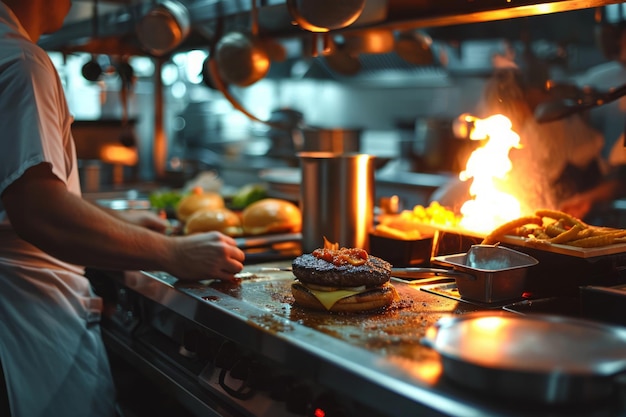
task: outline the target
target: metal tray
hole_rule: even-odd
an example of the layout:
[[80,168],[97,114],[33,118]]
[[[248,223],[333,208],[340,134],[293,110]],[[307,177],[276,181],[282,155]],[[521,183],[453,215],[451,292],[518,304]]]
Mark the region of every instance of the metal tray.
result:
[[454,270],[463,273],[455,276],[458,289],[461,297],[489,303],[507,300],[521,299],[525,289],[525,281],[528,268],[539,263],[536,259],[526,254],[504,247],[496,245],[473,245],[467,253],[439,256],[433,258],[433,263],[446,266],[452,266]]

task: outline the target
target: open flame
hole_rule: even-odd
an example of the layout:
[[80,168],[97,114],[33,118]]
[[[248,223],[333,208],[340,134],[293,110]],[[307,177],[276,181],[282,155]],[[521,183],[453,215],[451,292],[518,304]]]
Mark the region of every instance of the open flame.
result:
[[502,224],[521,216],[521,205],[518,199],[506,188],[506,177],[513,167],[508,152],[513,148],[520,148],[520,136],[512,130],[512,122],[506,117],[498,113],[483,120],[470,115],[463,115],[465,122],[473,127],[469,132],[469,138],[473,140],[485,140],[484,145],[473,151],[466,164],[466,169],[459,174],[459,178],[463,181],[474,179],[468,191],[472,198],[464,203],[461,208],[462,218],[460,224],[465,229],[481,233],[487,233]]

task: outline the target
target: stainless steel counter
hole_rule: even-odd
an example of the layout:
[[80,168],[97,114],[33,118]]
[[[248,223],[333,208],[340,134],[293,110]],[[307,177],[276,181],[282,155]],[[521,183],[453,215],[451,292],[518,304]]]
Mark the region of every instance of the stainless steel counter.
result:
[[[109,276],[103,280],[115,283],[116,290],[107,295],[118,305],[103,326],[109,344],[136,363],[147,360],[149,369],[159,368],[165,354],[168,362],[178,364],[159,372],[172,381],[173,389],[198,393],[181,396],[181,402],[201,415],[208,415],[199,404],[207,404],[200,396],[209,393],[231,406],[221,406],[233,411],[214,415],[306,415],[332,392],[332,405],[345,411],[341,416],[476,416],[617,416],[616,404],[610,401],[590,407],[548,408],[527,403],[517,403],[466,390],[448,381],[442,375],[441,363],[437,354],[420,343],[425,331],[441,317],[488,309],[500,315],[502,305],[488,306],[468,303],[429,292],[405,282],[394,282],[401,300],[382,314],[338,315],[308,311],[295,306],[289,288],[294,276],[289,272],[260,272],[258,265],[249,265],[240,286],[218,282],[182,283],[166,273],[128,272],[122,276]],[[262,366],[264,382],[255,387],[255,398],[242,398],[215,382],[216,355],[212,347],[216,340],[230,342],[242,356]],[[267,390],[286,375],[298,386],[307,385],[310,396],[294,401],[297,390],[287,389],[284,398],[278,400]],[[171,342],[170,354],[156,348],[160,337]],[[183,361],[188,382],[181,382],[176,376]],[[290,263],[278,262],[266,266],[285,266]],[[154,339],[141,339],[149,333]]]

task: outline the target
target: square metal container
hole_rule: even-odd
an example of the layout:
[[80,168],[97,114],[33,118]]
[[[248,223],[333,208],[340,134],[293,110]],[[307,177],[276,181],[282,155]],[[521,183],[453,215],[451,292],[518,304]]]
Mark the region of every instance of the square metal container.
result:
[[452,266],[454,270],[464,273],[455,276],[457,288],[461,297],[466,299],[488,303],[492,303],[509,300],[520,299],[525,291],[526,279],[528,268],[537,264],[537,260],[529,255],[504,247],[496,245],[473,245],[467,253],[463,253],[434,257],[433,263],[448,266]]

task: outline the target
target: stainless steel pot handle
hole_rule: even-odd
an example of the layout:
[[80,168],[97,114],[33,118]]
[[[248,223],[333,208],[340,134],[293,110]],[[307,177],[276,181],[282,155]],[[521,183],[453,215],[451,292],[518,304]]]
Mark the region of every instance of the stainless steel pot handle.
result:
[[455,270],[436,268],[406,267],[408,268],[392,268],[391,276],[402,278],[420,278],[439,277],[462,278],[460,279],[476,280],[475,276],[471,274]]

